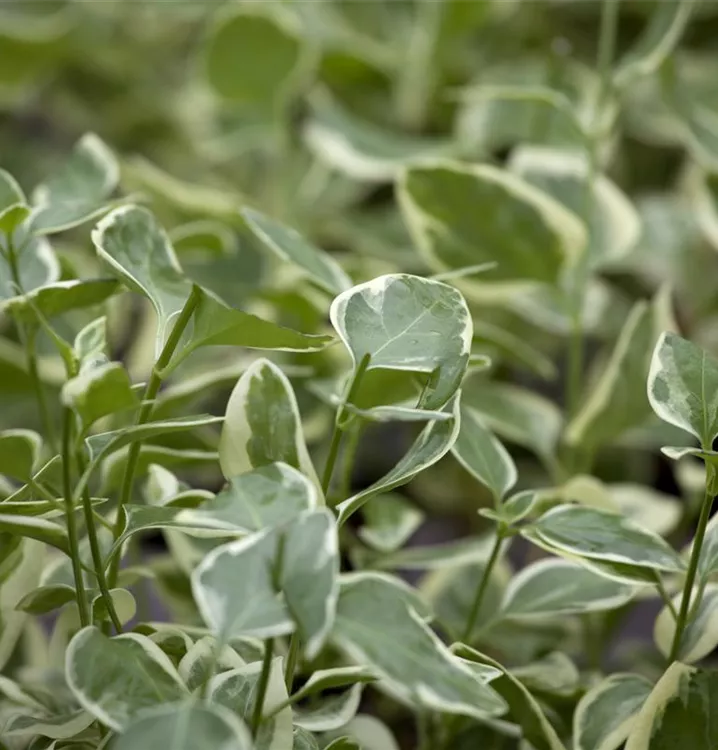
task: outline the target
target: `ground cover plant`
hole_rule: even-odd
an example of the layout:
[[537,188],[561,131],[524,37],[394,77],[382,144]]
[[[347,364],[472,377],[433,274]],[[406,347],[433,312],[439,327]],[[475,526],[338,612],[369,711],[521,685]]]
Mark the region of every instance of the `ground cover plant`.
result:
[[347,750],[653,750],[718,748],[718,675],[712,655],[718,643],[718,524],[710,517],[718,485],[718,365],[716,332],[718,260],[718,6],[698,1],[413,2],[10,3],[0,8],[0,715],[1,750]]

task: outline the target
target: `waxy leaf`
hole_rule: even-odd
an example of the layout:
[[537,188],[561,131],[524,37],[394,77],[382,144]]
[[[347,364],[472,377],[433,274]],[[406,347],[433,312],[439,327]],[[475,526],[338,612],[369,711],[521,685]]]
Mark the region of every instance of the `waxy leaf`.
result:
[[423,522],[424,514],[415,506],[398,494],[388,493],[364,506],[363,512],[364,524],[357,532],[359,537],[372,548],[382,552],[392,552],[400,548],[410,538]]
[[648,22],[640,37],[621,59],[614,74],[614,83],[620,87],[626,87],[641,78],[655,73],[677,45],[687,25],[694,6],[694,0],[670,0],[656,4]]
[[[290,707],[279,708],[287,703],[287,690],[284,682],[282,658],[274,658],[271,664],[268,683],[262,708],[262,716],[271,718],[263,720],[256,738],[254,746],[255,750],[283,750],[291,748],[293,740],[293,720],[292,711]],[[231,710],[249,725],[252,720],[256,703],[262,662],[254,662],[241,667],[218,675],[210,681],[209,694],[212,702]]]
[[407,453],[397,465],[383,477],[372,485],[344,501],[337,506],[341,525],[373,496],[385,493],[407,483],[418,474],[441,459],[450,450],[458,435],[460,422],[459,410],[460,394],[457,394],[444,410],[452,414],[453,419],[449,421],[432,421],[421,432]]
[[[686,627],[682,634],[680,646],[676,658],[684,663],[695,663],[712,653],[718,644],[718,584],[708,584],[703,591],[693,590],[690,613]],[[656,619],[654,626],[654,640],[658,648],[666,657],[670,654],[676,627],[675,614],[665,606]],[[672,599],[676,612],[680,609],[682,594],[678,594]],[[700,604],[695,602],[700,595]]]
[[581,676],[577,667],[571,659],[562,652],[554,651],[536,661],[521,667],[514,667],[512,672],[531,693],[572,698],[581,688]]
[[644,529],[620,515],[588,507],[563,505],[550,510],[521,532],[529,540],[560,555],[565,554],[598,572],[619,579],[639,582],[653,579],[654,571],[681,572],[685,566],[684,561],[660,536]]
[[295,230],[268,217],[253,209],[246,208],[242,210],[242,215],[248,227],[261,242],[282,260],[293,264],[304,271],[308,277],[326,291],[333,295],[339,294],[352,286],[351,280],[334,259],[328,254],[310,243]]
[[213,632],[223,639],[242,636],[269,637],[290,633],[297,629],[301,635],[309,658],[315,657],[323,645],[334,618],[338,585],[337,578],[339,570],[337,533],[333,516],[328,510],[322,510],[304,512],[285,526],[258,532],[241,540],[218,547],[208,554],[192,575],[192,586],[195,599],[203,617]]
[[576,259],[586,245],[586,231],[579,219],[552,198],[510,173],[492,166],[453,164],[448,162],[414,167],[406,171],[399,183],[399,201],[405,220],[417,246],[432,264],[451,269],[495,261],[497,266],[471,285],[484,287],[490,282],[500,281],[510,284],[530,280],[554,283],[566,263]]
[[363,685],[356,684],[347,690],[328,696],[308,709],[295,708],[294,715],[294,723],[298,726],[310,731],[316,732],[333,731],[345,726],[357,713],[361,700]]
[[48,234],[66,230],[90,220],[107,210],[106,202],[117,186],[119,179],[119,166],[111,151],[98,136],[89,132],[77,142],[70,156],[58,171],[35,188],[32,198],[37,207],[33,210],[31,221],[32,231],[36,234]]
[[668,332],[661,335],[656,345],[648,377],[648,397],[653,409],[661,419],[692,434],[699,439],[704,449],[710,449],[718,432],[718,362],[694,344],[673,333]]
[[642,706],[634,722],[624,750],[673,750],[677,747],[684,747],[693,750],[711,750],[718,742],[718,726],[715,721],[718,686],[718,671],[705,669],[697,669],[675,661],[662,676]]
[[68,645],[66,656],[66,673],[68,684],[81,705],[103,724],[117,731],[122,731],[145,710],[183,699],[188,693],[170,660],[158,646],[146,637],[131,632],[109,639],[98,628],[90,626],[79,631]]
[[400,594],[402,586],[394,579],[375,573],[344,575],[337,610],[337,616],[332,636],[333,641],[358,663],[371,665],[377,672],[383,684],[390,692],[420,708],[467,715],[481,720],[502,713],[505,709],[504,703],[488,685],[449,651],[411,606],[407,597]]
[[79,415],[84,426],[88,427],[102,417],[121,411],[132,409],[139,406],[139,400],[133,388],[127,370],[118,362],[109,362],[81,370],[79,374],[66,382],[61,391],[61,399],[63,404],[75,410]]
[[0,309],[13,299],[19,297],[24,301],[27,293],[58,281],[60,277],[60,265],[49,242],[43,237],[32,238],[24,235],[18,236],[24,231],[22,227],[14,233],[13,248],[16,258],[19,285],[15,280],[12,267],[6,255],[10,249],[6,238],[0,234]]
[[74,587],[64,584],[53,584],[39,587],[25,595],[16,605],[16,609],[20,611],[35,615],[40,615],[45,614],[59,608],[76,599]]
[[158,330],[155,351],[159,353],[169,333],[173,318],[180,312],[191,292],[191,283],[183,274],[168,236],[148,209],[132,205],[116,208],[100,221],[92,233],[92,239],[99,257],[118,278],[132,290],[144,295],[151,303],[158,317]]
[[278,366],[265,359],[254,362],[239,379],[228,401],[219,445],[220,463],[224,476],[230,479],[256,468],[277,462],[282,462],[300,471],[318,486],[318,480],[305,443],[299,409],[291,383]]
[[616,609],[629,601],[636,592],[633,588],[601,576],[576,563],[562,559],[548,558],[529,565],[513,577],[507,588],[500,616],[516,618],[559,615]]
[[211,679],[216,673],[244,667],[246,663],[232,647],[226,645],[220,650],[218,642],[211,636],[205,636],[192,645],[186,652],[180,661],[177,668],[178,673],[190,691],[201,690],[207,681]]
[[472,320],[465,301],[460,293],[447,284],[406,274],[382,276],[343,292],[332,303],[330,310],[331,322],[349,351],[356,368],[369,355],[369,369],[380,368],[411,371],[433,374],[420,407],[428,409],[440,409],[458,389],[468,363],[472,336]]
[[208,81],[217,93],[229,100],[259,107],[268,107],[286,94],[302,57],[302,48],[292,25],[292,16],[279,11],[275,13],[254,12],[251,7],[235,9],[220,15],[210,32],[205,52],[205,68]]
[[165,750],[196,750],[200,747],[204,750],[253,750],[253,745],[250,735],[244,724],[229,711],[220,706],[195,702],[169,704],[149,711],[140,718],[130,724],[127,728],[112,744],[113,750],[156,750],[161,747]]
[[368,683],[373,682],[377,679],[374,671],[368,667],[360,666],[345,666],[314,671],[305,684],[293,693],[289,701],[294,703],[327,690],[345,687],[360,683]]
[[459,435],[451,449],[453,455],[471,475],[490,490],[497,504],[504,496],[516,483],[518,476],[515,464],[504,447],[496,438],[473,409],[462,403]]
[[573,735],[576,750],[617,750],[627,738],[635,722],[637,715],[652,689],[652,683],[638,674],[614,674],[605,679],[586,693],[578,703],[573,722]]

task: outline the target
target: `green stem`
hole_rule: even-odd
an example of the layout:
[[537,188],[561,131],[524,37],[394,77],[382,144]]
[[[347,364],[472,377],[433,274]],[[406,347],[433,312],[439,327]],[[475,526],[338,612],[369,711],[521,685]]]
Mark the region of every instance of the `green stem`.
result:
[[710,488],[712,481],[713,467],[706,466],[707,473],[706,480],[706,490],[702,506],[695,537],[693,543],[688,569],[681,599],[681,603],[676,622],[676,628],[668,662],[673,662],[677,659],[683,634],[688,621],[688,613],[702,547],[713,503],[714,495]]
[[251,725],[252,736],[256,738],[262,719],[263,708],[271,671],[274,646],[274,641],[270,638],[265,641],[264,655],[256,695]]
[[89,625],[91,621],[86,594],[80,554],[78,533],[73,500],[73,493],[71,472],[73,415],[69,409],[65,409],[63,413],[62,448],[63,491],[65,502],[65,510],[67,530],[71,561],[80,621],[83,627]]
[[668,593],[666,589],[659,571],[654,571],[657,590],[662,600],[671,613],[675,622],[678,616],[676,609],[671,597]]
[[619,0],[603,0],[599,41],[597,59],[597,65],[599,76],[599,87],[596,102],[596,114],[600,125],[600,115],[612,88],[612,66],[616,48],[619,14]]
[[[88,540],[95,574],[100,592],[111,621],[117,633],[123,633],[121,621],[114,606],[114,602],[107,582],[103,557],[99,543],[89,488],[85,486],[82,493],[83,510]],[[77,462],[80,475],[85,471],[85,461],[82,452],[77,451]]]
[[287,692],[291,694],[295,672],[299,654],[300,646],[300,642],[298,634],[296,632],[292,634],[290,639],[286,661],[285,670],[285,683],[287,690]]
[[504,536],[504,532],[502,528],[498,528],[492,549],[480,580],[462,638],[463,643],[469,643],[474,630],[484,596],[486,592],[491,575],[499,556]]
[[322,488],[326,497],[331,481],[338,455],[344,430],[343,423],[345,408],[346,403],[352,403],[356,397],[364,375],[370,363],[371,355],[367,353],[360,361],[353,375],[351,383],[344,401],[337,411],[335,422],[328,455],[322,478]]
[[351,486],[352,474],[362,429],[362,423],[358,420],[350,429],[344,452],[342,465],[341,480],[339,490],[339,497],[343,499],[347,498],[351,491]]
[[[143,395],[142,404],[136,422],[137,427],[149,421],[154,409],[154,402],[162,383],[164,371],[169,364],[173,354],[179,344],[181,337],[199,302],[200,296],[198,287],[193,287],[192,292],[179,315],[153,369]],[[124,524],[123,507],[130,502],[134,481],[134,477],[141,451],[142,441],[136,441],[130,445],[122,483],[113,532],[114,542],[122,535]],[[121,555],[117,554],[110,561],[107,580],[111,588],[115,586],[119,569]]]

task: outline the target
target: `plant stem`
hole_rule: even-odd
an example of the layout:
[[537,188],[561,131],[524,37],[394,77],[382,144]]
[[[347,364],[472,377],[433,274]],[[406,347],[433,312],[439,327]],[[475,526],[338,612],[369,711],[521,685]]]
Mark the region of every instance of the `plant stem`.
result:
[[[114,605],[105,574],[105,566],[98,539],[91,499],[89,489],[86,485],[82,494],[83,511],[88,540],[95,574],[100,592],[111,621],[117,633],[123,633],[122,625]],[[80,475],[85,471],[84,455],[79,450],[76,458]]]
[[361,382],[370,362],[371,356],[368,352],[360,361],[354,373],[346,396],[342,404],[338,409],[328,455],[322,478],[322,488],[326,497],[330,485],[338,454],[344,430],[342,424],[346,403],[352,403],[358,392]]
[[71,561],[80,621],[83,627],[89,625],[91,621],[86,594],[80,554],[77,526],[73,501],[73,494],[71,470],[71,450],[73,419],[72,412],[66,408],[63,412],[62,448],[63,491],[65,502],[65,510],[67,530]]
[[285,670],[285,683],[287,690],[287,692],[291,694],[296,667],[298,660],[300,645],[299,637],[296,632],[292,634],[290,639],[286,661]]
[[338,494],[341,499],[347,498],[351,491],[351,484],[353,468],[363,425],[358,420],[350,429],[343,457],[341,477],[340,485]]
[[[154,401],[162,384],[163,372],[170,362],[172,356],[180,341],[181,337],[199,302],[200,296],[198,287],[193,287],[192,292],[179,315],[165,344],[154,366],[143,395],[142,404],[136,422],[137,426],[145,424],[150,420],[154,407]],[[132,443],[129,449],[122,483],[113,532],[114,542],[122,535],[124,523],[123,508],[130,501],[134,482],[134,477],[142,446],[142,441],[137,441]],[[119,569],[121,555],[114,555],[110,562],[107,579],[110,587],[115,586]]]
[[599,119],[600,125],[600,115],[612,87],[611,68],[615,54],[617,37],[619,13],[619,0],[603,0],[601,17],[601,21],[597,59],[597,65],[599,76],[599,87],[596,102],[596,115]]
[[264,703],[270,676],[274,646],[274,641],[270,638],[265,641],[264,655],[256,695],[251,725],[252,736],[256,738],[259,727],[261,723]]
[[481,605],[488,586],[492,571],[499,557],[500,551],[504,536],[503,529],[498,528],[492,549],[478,585],[475,596],[462,638],[463,643],[470,643],[471,636],[475,628]]
[[666,589],[660,574],[658,571],[655,571],[656,586],[659,594],[662,600],[671,613],[674,620],[677,620],[678,614],[671,598]]
[[688,569],[681,599],[681,603],[676,622],[676,627],[668,662],[673,662],[677,659],[683,634],[688,621],[688,613],[702,547],[713,503],[714,495],[711,489],[713,469],[707,464],[706,490],[694,540]]

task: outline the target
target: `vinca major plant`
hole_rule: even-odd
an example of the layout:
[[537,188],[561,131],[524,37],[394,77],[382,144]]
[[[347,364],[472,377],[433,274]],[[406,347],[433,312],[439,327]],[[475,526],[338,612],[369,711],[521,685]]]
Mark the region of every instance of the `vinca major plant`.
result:
[[[0,62],[18,66],[0,73],[1,108],[57,113],[65,134],[93,122],[51,165],[11,139],[0,120],[0,750],[715,750],[718,746],[718,524],[711,515],[718,488],[718,369],[715,302],[718,285],[718,68],[691,32],[715,22],[713,2],[374,0],[369,2],[61,3],[0,11]],[[641,191],[641,149],[668,150],[676,176],[669,189]],[[199,46],[187,71],[187,45]]]

